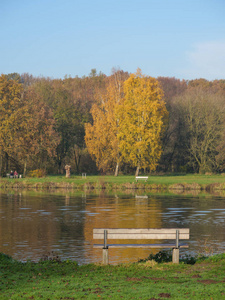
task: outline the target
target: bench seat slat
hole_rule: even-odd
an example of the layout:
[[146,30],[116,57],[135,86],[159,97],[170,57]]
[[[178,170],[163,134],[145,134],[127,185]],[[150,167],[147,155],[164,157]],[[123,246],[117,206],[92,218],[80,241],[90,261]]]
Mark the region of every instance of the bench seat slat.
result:
[[179,230],[179,239],[189,239],[189,228],[156,228],[152,229],[144,228],[137,229],[139,228],[118,228],[120,229],[114,228],[94,228],[93,231],[93,239],[103,239],[104,237],[104,230],[107,230],[107,238],[110,239],[124,239],[128,240],[135,239],[150,239],[148,240],[157,239],[163,240],[172,239],[176,239],[176,230]]
[[107,230],[108,234],[111,233],[133,233],[131,234],[136,233],[176,233],[176,230],[179,230],[180,233],[188,233],[189,235],[189,228],[156,228],[152,229],[140,228],[141,229],[133,228],[127,228],[121,229],[123,228],[118,229],[114,228],[94,228],[93,231],[94,235],[96,233],[100,233],[104,234],[104,230]]
[[[176,247],[176,244],[107,244],[108,247],[113,248],[171,248],[171,249]],[[105,246],[102,244],[94,244],[93,247],[96,248],[102,248]],[[186,244],[179,244],[179,248],[187,248],[190,247]]]
[[[117,240],[124,239],[128,239],[126,240],[132,239],[136,239],[134,240],[141,239],[176,239],[176,234],[118,234],[108,233],[107,236],[108,239],[119,239]],[[179,239],[189,239],[189,234],[179,234]],[[103,239],[103,234],[94,234],[93,237],[95,239]]]
[[189,239],[189,228],[184,228],[178,229],[180,228],[159,229],[134,229],[130,228],[120,229],[115,229],[107,228],[105,229],[93,229],[93,239],[103,239],[104,237],[104,230],[107,230],[107,238],[110,239],[176,239],[176,230],[179,230],[179,239]]

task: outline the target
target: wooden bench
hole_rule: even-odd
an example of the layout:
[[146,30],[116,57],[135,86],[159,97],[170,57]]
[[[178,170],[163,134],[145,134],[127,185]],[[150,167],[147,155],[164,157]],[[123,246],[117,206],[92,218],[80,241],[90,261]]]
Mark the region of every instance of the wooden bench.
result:
[[148,176],[136,176],[135,178],[137,183],[138,180],[145,180],[145,182],[147,182]]
[[22,175],[16,174],[18,175],[14,175],[6,174],[7,178],[22,178]]
[[[172,263],[179,263],[179,248],[188,248],[188,244],[182,244],[178,241],[181,239],[189,239],[189,228],[185,228],[151,229],[124,229],[100,228],[98,229],[93,229],[93,240],[104,240],[104,244],[94,244],[94,248],[103,248],[103,264],[108,264],[109,260],[108,249],[111,248],[159,248],[168,248],[172,249]],[[155,240],[174,240],[174,242],[169,244],[168,243],[162,244],[118,244],[109,244],[108,241],[113,239],[120,240]]]

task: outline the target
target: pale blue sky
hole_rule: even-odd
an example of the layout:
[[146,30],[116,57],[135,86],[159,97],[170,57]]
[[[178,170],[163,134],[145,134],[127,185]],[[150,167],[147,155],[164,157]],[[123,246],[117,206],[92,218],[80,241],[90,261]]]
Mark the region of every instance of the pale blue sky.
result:
[[77,76],[88,75],[93,67],[109,76],[113,67],[126,71],[134,73],[139,66],[144,74],[156,77],[161,76],[166,76],[186,79],[205,78],[209,80],[218,79],[225,79],[225,0],[87,0],[0,0],[0,72],[5,74],[15,72],[22,73],[26,72],[36,76],[44,76],[54,78],[62,78],[66,75]]

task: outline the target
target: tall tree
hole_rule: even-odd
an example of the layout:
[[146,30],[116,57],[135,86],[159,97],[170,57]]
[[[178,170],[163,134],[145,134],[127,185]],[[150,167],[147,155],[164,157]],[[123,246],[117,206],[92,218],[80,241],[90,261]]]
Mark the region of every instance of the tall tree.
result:
[[74,117],[74,122],[76,123],[73,140],[71,139],[72,144],[70,149],[68,153],[71,160],[71,165],[75,167],[76,172],[79,173],[82,169],[87,172],[87,166],[84,162],[84,160],[87,161],[87,156],[88,154],[85,145],[84,137],[85,133],[85,124],[91,121],[92,117],[91,116],[90,110],[94,101],[95,88],[96,89],[100,88],[100,86],[104,85],[104,75],[97,75],[80,79],[81,78],[70,78],[63,81],[63,85],[70,94],[75,112]]
[[8,79],[4,74],[0,78],[0,145],[1,153],[5,155],[6,158],[10,158],[16,161],[24,162],[24,174],[25,176],[27,163],[28,159],[35,160],[39,154],[40,155],[45,152],[52,153],[52,149],[54,149],[57,143],[57,137],[53,129],[54,123],[50,110],[42,103],[37,100],[31,90],[24,92],[21,84],[14,80]]
[[115,177],[118,175],[120,159],[119,146],[118,136],[119,116],[116,114],[117,108],[120,103],[123,96],[123,83],[128,74],[121,71],[114,71],[114,74],[106,80],[106,86],[104,90],[97,90],[96,92],[97,104],[94,104],[91,111],[93,119],[93,125],[87,123],[85,129],[86,133],[85,138],[86,143],[89,153],[96,159],[96,163],[99,169],[106,171],[114,168]]
[[154,78],[142,75],[141,70],[137,70],[137,74],[131,74],[129,78],[124,83],[124,100],[118,109],[119,123],[119,146],[121,154],[126,161],[131,163],[133,166],[137,167],[136,172],[137,177],[140,168],[148,168],[151,170],[155,170],[162,152],[162,136],[165,129],[165,125],[168,115],[164,101],[162,102],[163,92],[159,85],[158,81]]
[[182,148],[178,148],[178,144],[182,145],[180,139],[182,138],[180,130],[181,128],[180,124],[182,121],[178,113],[175,101],[175,97],[180,95],[184,93],[188,86],[186,81],[168,77],[158,77],[157,80],[159,81],[160,85],[163,90],[164,94],[163,100],[165,101],[166,107],[169,113],[169,119],[167,128],[163,137],[163,152],[159,164],[158,168],[164,171],[170,171],[174,172],[180,163],[179,161],[182,155],[182,162],[185,156],[183,156],[184,152]]
[[19,139],[20,146],[18,147],[21,149],[19,153],[21,158],[23,158],[24,162],[24,175],[26,172],[26,166],[29,161],[29,165],[37,165],[41,168],[46,169],[46,166],[49,159],[54,157],[56,153],[55,149],[59,143],[59,137],[55,130],[55,120],[51,108],[39,98],[39,95],[35,94],[32,88],[25,91],[24,96],[25,104],[27,108],[27,117],[23,119],[23,123],[19,125],[17,131],[17,135]]
[[27,115],[27,111],[23,104],[23,100],[21,99],[22,89],[22,85],[18,83],[19,82],[12,79],[11,80],[11,76],[7,76],[2,74],[0,77],[0,140],[1,162],[1,170],[3,166],[3,162],[5,162],[5,172],[9,171],[8,170],[8,159],[12,156],[17,145],[18,140],[16,134],[16,127],[23,119]]
[[201,173],[210,172],[217,169],[217,162],[216,157],[218,154],[218,148],[221,142],[224,131],[225,105],[225,96],[217,95],[199,86],[191,86],[183,95],[178,97],[176,103],[179,113],[183,120],[183,134],[184,136],[182,145],[183,149],[185,146],[188,153],[189,165],[191,165],[194,171]]

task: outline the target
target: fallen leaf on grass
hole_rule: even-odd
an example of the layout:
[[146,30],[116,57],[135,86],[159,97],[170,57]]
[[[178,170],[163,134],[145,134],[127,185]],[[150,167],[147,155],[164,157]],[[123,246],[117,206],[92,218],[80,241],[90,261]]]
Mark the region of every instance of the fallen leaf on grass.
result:
[[142,279],[133,277],[129,277],[125,279],[128,281],[142,281]]
[[213,284],[220,283],[220,281],[218,281],[207,279],[209,280],[205,279],[207,280],[198,280],[196,281],[201,283],[208,284]]
[[169,298],[172,296],[168,293],[161,293],[157,296],[159,296],[163,298]]

